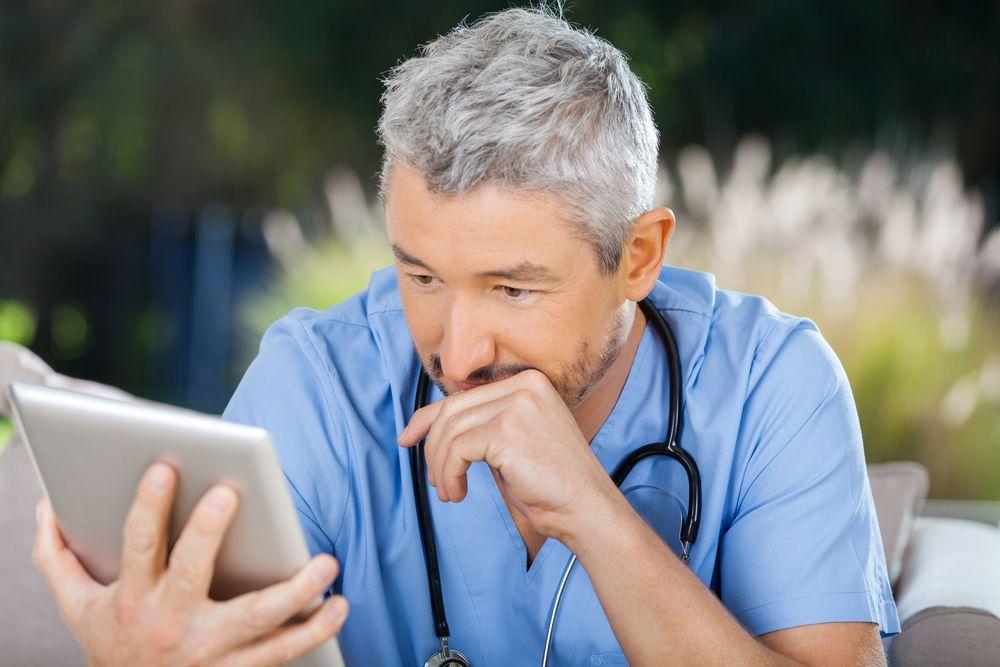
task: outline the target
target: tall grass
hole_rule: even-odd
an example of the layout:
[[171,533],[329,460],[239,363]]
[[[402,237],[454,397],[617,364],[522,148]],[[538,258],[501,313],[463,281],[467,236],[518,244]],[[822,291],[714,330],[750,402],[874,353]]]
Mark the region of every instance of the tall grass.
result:
[[983,238],[984,208],[979,194],[964,191],[958,166],[946,157],[923,156],[900,163],[881,151],[849,164],[840,164],[816,155],[772,165],[769,144],[761,138],[747,138],[735,149],[731,170],[722,178],[706,150],[696,147],[686,148],[663,178],[664,203],[676,205],[682,221],[669,261],[713,272],[722,286],[766,295],[783,310],[812,317],[843,361],[857,401],[869,461],[913,459],[930,467],[933,497],[1000,499],[1000,312],[987,296],[1000,277],[1000,231]]
[[[957,165],[945,155],[895,160],[883,151],[838,163],[824,156],[807,156],[772,165],[770,145],[763,138],[749,137],[738,145],[724,174],[704,148],[688,147],[661,171],[660,204],[671,206],[678,215],[678,229],[668,251],[668,262],[715,273],[720,287],[765,295],[781,309],[813,318],[841,358],[853,386],[869,461],[909,459],[922,462],[930,468],[932,497],[1000,499],[1000,308],[986,296],[1000,281],[1000,230],[983,238],[984,211],[979,194],[964,191]],[[326,308],[365,287],[370,271],[392,260],[380,231],[383,217],[377,204],[366,200],[357,176],[341,171],[328,178],[326,190],[332,234],[312,245],[305,242],[291,213],[275,213],[266,224],[269,246],[284,268],[270,290],[247,303],[243,316],[248,327],[257,337],[269,323],[297,305]]]

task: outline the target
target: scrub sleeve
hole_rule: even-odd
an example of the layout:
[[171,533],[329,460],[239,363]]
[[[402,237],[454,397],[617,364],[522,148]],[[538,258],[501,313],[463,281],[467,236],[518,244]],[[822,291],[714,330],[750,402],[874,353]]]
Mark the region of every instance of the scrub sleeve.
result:
[[[334,548],[345,516],[350,492],[350,480],[346,448],[317,447],[315,443],[346,443],[348,439],[346,426],[336,406],[330,399],[333,394],[327,369],[299,320],[289,315],[272,324],[262,338],[258,354],[247,370],[222,416],[225,420],[257,426],[269,430],[310,552],[313,556],[323,551],[336,556]],[[340,517],[331,525],[335,532],[328,535],[320,526],[317,516]],[[341,574],[326,595],[339,590]]]
[[848,379],[836,355],[809,319],[777,323],[759,347],[750,374],[737,449],[742,467],[734,513],[720,540],[720,587],[722,602],[753,635],[806,624],[843,621],[877,621],[882,637],[900,633],[898,619],[886,573],[881,541],[866,471],[860,427]]

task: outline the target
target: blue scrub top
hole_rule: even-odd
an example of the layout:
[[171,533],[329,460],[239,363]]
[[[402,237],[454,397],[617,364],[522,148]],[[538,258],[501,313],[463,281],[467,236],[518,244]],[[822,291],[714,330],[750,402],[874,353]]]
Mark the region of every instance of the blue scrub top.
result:
[[[717,288],[712,274],[665,266],[650,296],[674,331],[680,353],[685,395],[681,443],[700,466],[704,497],[700,532],[691,557],[692,569],[752,635],[819,622],[866,621],[877,622],[883,638],[900,632],[865,466],[861,434],[851,389],[841,364],[812,321],[780,312],[767,299]],[[419,365],[404,317],[394,267],[374,272],[367,290],[322,312],[299,307],[272,324],[222,417],[262,427],[271,433],[310,551],[335,554],[343,570],[331,589],[348,597],[352,608],[339,640],[348,665],[419,665],[437,649],[411,483],[409,452],[395,441],[412,413]],[[552,599],[570,554],[561,543],[549,538],[526,571],[526,549],[485,461],[470,468],[467,497],[461,503],[443,503],[429,490],[452,647],[480,665],[540,664]],[[667,428],[668,364],[660,337],[647,325],[619,400],[590,445],[608,473],[634,448],[663,438]],[[626,664],[585,569],[577,565],[567,585],[556,626],[551,659],[557,665]],[[631,504],[678,555],[679,529],[687,507],[687,480],[677,462],[656,456],[637,465],[621,488]],[[434,386],[431,401],[442,396]]]

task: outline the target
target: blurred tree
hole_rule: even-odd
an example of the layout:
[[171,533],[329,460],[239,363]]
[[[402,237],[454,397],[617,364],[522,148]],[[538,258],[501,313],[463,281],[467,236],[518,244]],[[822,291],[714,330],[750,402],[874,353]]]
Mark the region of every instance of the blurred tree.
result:
[[[114,331],[122,329],[91,303],[103,285],[116,284],[124,304],[144,297],[142,284],[130,284],[116,263],[143,246],[152,211],[163,202],[177,202],[193,211],[220,200],[237,209],[280,206],[296,211],[308,234],[325,227],[321,182],[328,167],[341,164],[369,176],[377,169],[379,151],[374,135],[383,72],[459,21],[508,6],[507,2],[479,0],[426,3],[305,0],[298,2],[202,0],[64,3],[41,0],[7,0],[0,7],[0,294],[28,302],[38,315],[34,347],[46,358],[53,358],[53,317],[63,299],[81,303],[80,313],[96,312],[84,342],[93,349],[115,349]],[[718,155],[727,155],[738,137],[754,130],[775,138],[776,155],[815,150],[839,153],[852,144],[896,143],[904,151],[914,139],[956,142],[965,177],[987,193],[991,221],[995,218],[1000,164],[1000,49],[1000,4],[993,2],[944,3],[856,0],[834,3],[788,0],[580,1],[569,6],[567,17],[607,38],[630,54],[635,71],[648,83],[666,155],[692,142],[706,145]],[[116,383],[107,362],[82,349],[67,371]],[[141,309],[129,307],[123,316],[138,319]]]

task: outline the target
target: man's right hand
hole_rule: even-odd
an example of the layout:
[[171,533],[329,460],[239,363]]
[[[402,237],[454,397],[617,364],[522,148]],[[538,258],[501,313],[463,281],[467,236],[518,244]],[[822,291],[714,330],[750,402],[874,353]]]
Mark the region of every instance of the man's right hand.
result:
[[215,486],[201,498],[167,559],[168,523],[177,487],[177,473],[166,463],[156,463],[145,472],[124,525],[124,540],[119,578],[105,587],[90,577],[63,539],[47,499],[38,502],[38,525],[33,554],[34,562],[52,590],[59,610],[80,644],[90,665],[230,665],[249,666],[282,664],[304,654],[340,632],[348,612],[347,600],[334,595],[302,622],[281,626],[326,590],[338,574],[338,563],[331,555],[320,554],[289,580],[219,603],[208,598],[216,556],[238,506],[238,495],[228,486]]

